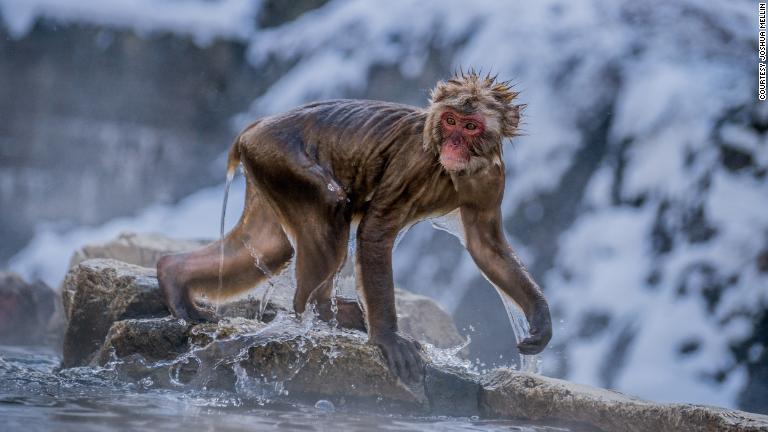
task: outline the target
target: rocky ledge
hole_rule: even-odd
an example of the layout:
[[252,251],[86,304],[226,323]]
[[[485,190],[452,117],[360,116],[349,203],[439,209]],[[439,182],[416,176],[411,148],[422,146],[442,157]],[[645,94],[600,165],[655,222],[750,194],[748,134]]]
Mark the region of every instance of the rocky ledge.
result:
[[[300,401],[327,400],[338,406],[363,407],[420,414],[524,419],[593,430],[661,431],[674,430],[699,431],[768,431],[768,417],[734,410],[686,404],[658,404],[611,391],[508,369],[497,369],[482,375],[469,370],[451,348],[462,342],[449,316],[430,300],[402,291],[397,292],[402,330],[425,342],[426,364],[423,382],[405,385],[388,371],[380,350],[366,343],[366,334],[332,328],[309,314],[299,318],[288,312],[290,293],[277,293],[270,298],[262,321],[255,319],[260,306],[259,300],[244,299],[221,308],[220,313],[225,318],[217,324],[194,324],[169,317],[160,300],[154,269],[110,259],[95,258],[92,247],[85,260],[73,266],[66,278],[62,294],[69,323],[65,338],[63,367],[104,366],[113,369],[119,377],[153,387],[234,391],[243,398]],[[133,262],[150,266],[158,255],[132,251],[131,257],[150,257],[151,262]],[[171,250],[178,247],[164,242]]]

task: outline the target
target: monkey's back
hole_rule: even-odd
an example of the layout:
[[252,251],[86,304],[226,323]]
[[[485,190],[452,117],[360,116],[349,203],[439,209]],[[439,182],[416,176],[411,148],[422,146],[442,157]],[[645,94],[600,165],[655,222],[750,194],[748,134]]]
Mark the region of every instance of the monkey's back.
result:
[[423,109],[407,105],[387,102],[366,100],[342,99],[311,103],[280,114],[264,118],[258,123],[258,128],[286,151],[301,151],[312,161],[331,173],[345,188],[353,205],[359,207],[369,200],[382,187],[395,191],[423,185],[428,179],[420,179],[418,175],[409,177],[388,175],[397,172],[409,172],[431,177],[440,171],[428,153],[424,151],[422,138],[426,115]]

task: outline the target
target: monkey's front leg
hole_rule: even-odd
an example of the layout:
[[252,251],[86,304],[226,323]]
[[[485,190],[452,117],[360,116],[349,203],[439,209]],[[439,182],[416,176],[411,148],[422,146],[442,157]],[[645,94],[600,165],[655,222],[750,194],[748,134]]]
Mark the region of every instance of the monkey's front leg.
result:
[[545,348],[552,336],[551,318],[548,304],[541,290],[514,253],[505,239],[501,225],[501,213],[499,208],[484,209],[468,206],[461,208],[462,221],[467,241],[467,248],[480,269],[497,287],[521,306],[527,318],[530,328],[530,335],[518,344],[519,353],[528,355],[537,354]]
[[379,347],[386,358],[390,370],[404,381],[416,382],[421,380],[423,373],[423,362],[419,352],[421,347],[419,343],[399,333],[398,331],[391,257],[392,248],[397,231],[387,228],[385,223],[366,216],[358,229],[358,238],[357,259],[362,287],[363,298],[366,308],[369,338],[369,342]]

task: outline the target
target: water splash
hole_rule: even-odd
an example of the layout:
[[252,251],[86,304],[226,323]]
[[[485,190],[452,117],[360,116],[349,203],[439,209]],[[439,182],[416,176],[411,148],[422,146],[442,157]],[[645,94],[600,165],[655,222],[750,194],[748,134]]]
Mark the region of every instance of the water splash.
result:
[[478,374],[479,372],[474,364],[469,360],[459,357],[460,352],[469,346],[471,342],[471,337],[467,336],[466,340],[462,343],[456,346],[447,348],[438,348],[431,344],[426,342],[421,342],[426,357],[433,365],[443,367],[452,367],[460,369],[473,374]]
[[[506,312],[514,333],[516,341],[518,344],[530,335],[529,324],[521,307],[498,288],[494,285],[504,305]],[[523,372],[539,373],[541,361],[538,355],[529,355],[519,354],[519,370]]]
[[462,246],[466,247],[466,241],[463,227],[459,210],[455,210],[447,214],[429,220],[434,228],[449,233],[458,239]]
[[[522,310],[518,304],[508,296],[483,273],[483,277],[495,288],[501,299],[504,306],[517,343],[521,342],[530,335],[529,324]],[[466,241],[460,214],[459,209],[447,214],[430,220],[432,226],[436,229],[444,231],[452,235],[458,239],[465,248],[466,246]],[[526,355],[520,354],[519,366],[519,370],[538,374],[541,361],[537,355]]]
[[265,281],[267,285],[263,293],[259,303],[259,308],[256,318],[262,321],[269,301],[276,287],[274,280],[274,275],[265,264],[262,263],[261,258],[262,254],[259,253],[254,247],[244,240],[243,243],[245,247],[254,260],[254,266],[263,273],[265,277]]
[[348,411],[345,399],[321,399],[307,405],[287,398],[287,384],[283,382],[270,383],[248,376],[246,368],[235,365],[233,375],[236,382],[234,391],[192,388],[163,388],[154,376],[142,377],[134,382],[121,380],[108,368],[87,367],[58,370],[61,358],[52,351],[38,352],[36,348],[1,346],[0,351],[0,388],[3,392],[2,417],[5,430],[92,430],[94,419],[99,421],[99,430],[114,432],[130,429],[144,430],[149,423],[157,430],[177,430],[181,420],[188,431],[227,430],[273,430],[286,428],[310,431],[341,430],[416,430],[426,432],[448,430],[467,432],[480,430],[501,431],[517,430],[550,432],[558,429],[546,427],[532,429],[508,421],[490,420],[478,425],[479,418],[446,418],[373,414],[362,411]]

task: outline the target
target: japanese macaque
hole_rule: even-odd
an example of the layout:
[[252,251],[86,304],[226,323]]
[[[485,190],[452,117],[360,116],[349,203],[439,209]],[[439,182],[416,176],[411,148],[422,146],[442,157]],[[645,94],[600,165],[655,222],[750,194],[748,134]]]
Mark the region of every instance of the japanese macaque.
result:
[[422,362],[419,343],[398,332],[392,269],[392,249],[399,231],[417,221],[459,210],[467,249],[480,269],[497,287],[521,306],[530,325],[530,336],[517,345],[522,354],[540,353],[552,337],[550,311],[542,292],[507,243],[502,228],[501,202],[506,181],[502,154],[502,138],[516,135],[522,106],[514,104],[517,95],[507,83],[469,71],[435,85],[427,109],[393,103],[364,100],[334,100],[313,103],[254,122],[237,137],[228,155],[228,179],[241,163],[247,181],[245,209],[237,225],[222,240],[197,251],[166,256],[158,262],[158,278],[168,308],[176,317],[194,320],[216,320],[212,312],[196,304],[196,295],[203,294],[216,302],[241,293],[283,269],[295,253],[296,288],[293,304],[296,313],[303,313],[309,301],[316,304],[321,318],[330,321],[333,278],[346,259],[351,223],[357,221],[356,278],[363,308],[353,299],[337,298],[337,320],[340,326],[367,331],[370,343],[380,347],[392,372],[405,381],[421,380]]

